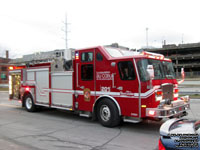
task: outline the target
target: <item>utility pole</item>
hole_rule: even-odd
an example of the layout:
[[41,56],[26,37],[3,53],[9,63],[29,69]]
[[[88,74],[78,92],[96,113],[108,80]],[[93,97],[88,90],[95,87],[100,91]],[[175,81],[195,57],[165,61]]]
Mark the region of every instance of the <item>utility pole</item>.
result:
[[67,22],[67,13],[65,16],[65,31],[66,45],[66,51],[68,48],[68,42],[67,39],[68,41],[67,37],[68,39],[67,35],[68,29],[67,25],[68,27]]
[[66,56],[64,56],[66,60],[71,60],[71,52],[68,48],[68,25],[67,14],[65,14],[65,23],[64,21],[65,27],[65,31],[64,29],[65,35],[65,42],[66,46],[64,55]]
[[148,49],[148,29],[150,28],[146,28],[146,46]]

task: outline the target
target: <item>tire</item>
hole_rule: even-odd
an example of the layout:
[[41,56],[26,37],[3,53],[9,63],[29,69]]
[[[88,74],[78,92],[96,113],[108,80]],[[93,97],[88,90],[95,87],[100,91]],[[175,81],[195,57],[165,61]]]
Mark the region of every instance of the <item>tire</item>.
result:
[[97,117],[99,121],[103,126],[108,127],[114,127],[119,125],[121,120],[121,117],[119,115],[119,111],[115,104],[110,100],[108,99],[102,99],[99,103],[97,107]]
[[34,104],[32,96],[29,94],[25,96],[24,101],[24,105],[27,111],[30,112],[35,112],[36,110],[36,105]]

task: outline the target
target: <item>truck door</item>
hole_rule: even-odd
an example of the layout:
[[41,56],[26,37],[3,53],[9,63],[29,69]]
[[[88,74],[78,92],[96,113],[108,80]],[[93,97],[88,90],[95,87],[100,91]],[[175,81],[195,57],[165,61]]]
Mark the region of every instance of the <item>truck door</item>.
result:
[[88,111],[92,111],[92,107],[95,99],[96,94],[95,89],[95,60],[94,53],[95,55],[94,49],[91,49],[87,50],[75,51],[75,93],[75,101],[78,102],[78,109],[81,110]]
[[116,67],[115,84],[116,88],[115,90],[116,92],[120,92],[120,96],[118,99],[119,102],[121,107],[122,113],[124,115],[134,117],[139,117],[139,107],[138,86],[139,88],[138,81],[136,75],[135,68],[132,60],[120,60],[119,62],[118,60]]

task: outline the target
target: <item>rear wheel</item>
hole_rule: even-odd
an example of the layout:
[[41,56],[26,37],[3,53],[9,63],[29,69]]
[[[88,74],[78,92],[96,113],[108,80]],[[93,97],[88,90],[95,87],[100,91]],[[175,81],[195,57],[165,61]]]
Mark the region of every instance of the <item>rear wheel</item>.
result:
[[100,101],[97,107],[97,117],[100,123],[104,126],[108,127],[112,127],[116,126],[120,124],[121,119],[119,115],[119,111],[115,104],[110,100],[108,99],[104,99]]
[[35,112],[36,111],[36,107],[33,101],[33,99],[31,95],[29,93],[27,96],[26,94],[24,101],[26,110],[29,112]]

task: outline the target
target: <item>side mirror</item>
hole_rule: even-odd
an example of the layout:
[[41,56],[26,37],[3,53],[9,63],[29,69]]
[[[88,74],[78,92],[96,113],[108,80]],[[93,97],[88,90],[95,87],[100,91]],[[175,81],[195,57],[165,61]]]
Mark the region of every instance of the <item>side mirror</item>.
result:
[[153,65],[148,65],[147,67],[147,71],[149,75],[151,80],[154,78],[154,70]]

